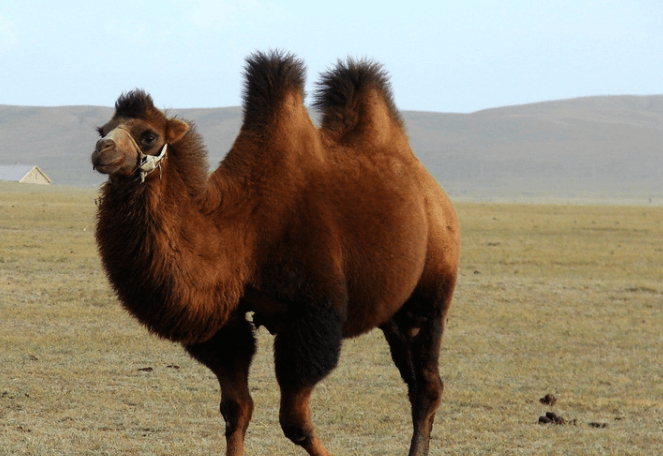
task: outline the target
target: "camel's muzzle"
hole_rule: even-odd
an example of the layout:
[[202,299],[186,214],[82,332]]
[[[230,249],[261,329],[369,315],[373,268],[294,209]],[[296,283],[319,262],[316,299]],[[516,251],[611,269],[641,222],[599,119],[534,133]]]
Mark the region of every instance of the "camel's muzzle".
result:
[[96,146],[91,158],[94,169],[100,173],[112,175],[129,175],[133,173],[138,165],[140,150],[132,136],[127,131],[120,127],[113,130],[97,142]]
[[165,143],[158,156],[148,155],[144,154],[140,149],[132,136],[123,127],[117,127],[97,142],[96,146],[91,158],[94,169],[100,173],[112,175],[123,175],[127,176],[139,171],[142,183],[148,174],[161,165],[161,161],[165,158],[167,146]]

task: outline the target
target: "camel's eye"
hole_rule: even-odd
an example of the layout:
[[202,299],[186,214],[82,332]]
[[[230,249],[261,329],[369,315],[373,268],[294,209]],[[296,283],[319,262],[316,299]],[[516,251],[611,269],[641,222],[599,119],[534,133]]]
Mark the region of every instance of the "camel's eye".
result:
[[141,136],[140,140],[143,145],[148,146],[153,146],[157,140],[159,136],[155,133],[151,131],[145,131]]

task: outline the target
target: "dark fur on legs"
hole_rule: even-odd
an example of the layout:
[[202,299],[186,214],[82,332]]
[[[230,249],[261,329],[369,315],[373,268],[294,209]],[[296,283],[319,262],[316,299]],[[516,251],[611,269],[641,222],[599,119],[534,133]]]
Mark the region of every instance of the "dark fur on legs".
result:
[[336,367],[340,354],[342,339],[342,324],[339,316],[334,310],[324,306],[302,308],[288,313],[274,341],[274,349],[276,376],[280,386],[297,389],[313,386],[321,380]]
[[287,315],[276,337],[274,345],[276,376],[282,392],[280,422],[285,435],[293,442],[308,449],[317,442],[311,421],[308,401],[314,386],[331,372],[336,366],[340,355],[342,340],[342,324],[339,316],[334,310],[326,306],[321,306],[317,308],[307,307]]
[[256,349],[256,344],[252,325],[239,313],[229,325],[218,331],[209,341],[198,344],[192,344],[185,347],[189,354],[195,359],[210,368],[218,378],[221,388],[222,397],[220,407],[220,411],[226,423],[227,454],[237,450],[237,446],[243,446],[243,440],[253,412],[253,402],[249,393],[248,384],[249,368]]

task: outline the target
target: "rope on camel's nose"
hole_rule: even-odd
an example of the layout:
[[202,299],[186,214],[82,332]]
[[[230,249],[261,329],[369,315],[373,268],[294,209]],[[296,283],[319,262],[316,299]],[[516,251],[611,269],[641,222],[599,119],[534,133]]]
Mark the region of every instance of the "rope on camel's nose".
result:
[[160,180],[162,176],[161,173],[161,164],[162,160],[166,157],[167,144],[164,145],[161,151],[157,156],[141,154],[141,165],[139,166],[141,181],[143,184],[145,177],[158,167],[160,171]]

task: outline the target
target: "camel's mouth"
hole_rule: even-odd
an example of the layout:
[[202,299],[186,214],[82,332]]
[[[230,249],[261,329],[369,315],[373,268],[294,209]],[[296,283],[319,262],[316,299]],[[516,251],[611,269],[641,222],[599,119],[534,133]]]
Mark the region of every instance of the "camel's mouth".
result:
[[92,155],[92,159],[93,169],[103,174],[116,175],[129,175],[133,173],[139,165],[139,158],[142,154],[132,135],[122,127],[118,127],[110,132],[96,143],[95,150]]
[[108,154],[103,155],[95,151],[92,156],[93,169],[99,173],[111,175],[120,173],[124,165],[124,157],[119,155],[111,156]]

